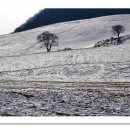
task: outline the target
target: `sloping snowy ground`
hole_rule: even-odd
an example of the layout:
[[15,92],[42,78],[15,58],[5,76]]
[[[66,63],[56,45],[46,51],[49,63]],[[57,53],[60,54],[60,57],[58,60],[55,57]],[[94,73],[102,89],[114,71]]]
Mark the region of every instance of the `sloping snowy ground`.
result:
[[130,15],[115,15],[111,16],[108,16],[90,19],[84,20],[75,21],[69,22],[59,23],[34,29],[29,31],[25,31],[25,32],[7,35],[0,36],[0,56],[15,55],[29,53],[41,52],[46,51],[44,48],[41,48],[42,45],[37,43],[37,36],[43,32],[44,31],[49,31],[55,33],[59,36],[59,47],[51,48],[54,50],[63,49],[64,47],[79,48],[91,47],[98,41],[109,38],[112,36],[113,36],[111,32],[111,26],[118,24],[122,24],[126,29],[126,33],[127,35],[130,31]]
[[[114,16],[109,16],[91,19],[61,23],[43,27],[20,33],[13,34],[0,36],[0,80],[27,80],[34,81],[32,80],[39,81],[53,81],[76,82],[101,81],[130,81],[130,41],[128,40],[121,44],[121,45],[105,47],[84,49],[78,49],[92,46],[98,41],[112,37],[111,30],[111,26],[118,24],[125,25],[126,31],[122,36],[130,34],[130,15],[112,15]],[[77,50],[54,52],[46,53],[45,48],[41,48],[41,44],[37,43],[36,39],[39,34],[45,30],[50,31],[56,33],[59,37],[59,47],[51,48],[54,50],[62,49],[65,47],[70,47]]]

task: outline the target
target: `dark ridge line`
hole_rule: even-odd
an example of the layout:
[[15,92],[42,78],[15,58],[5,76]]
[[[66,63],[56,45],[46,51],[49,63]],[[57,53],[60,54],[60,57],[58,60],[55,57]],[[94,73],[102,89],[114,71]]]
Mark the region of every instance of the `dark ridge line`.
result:
[[42,10],[36,14],[31,18],[26,21],[22,24],[17,27],[14,31],[13,33],[22,32],[28,30],[29,30],[40,27],[54,24],[59,23],[72,21],[88,19],[100,17],[106,16],[117,15],[129,14],[130,13],[128,9],[119,9],[121,8],[116,9],[112,8],[111,9],[91,8],[92,9],[82,8],[83,9],[79,8],[75,9],[69,8],[55,9],[57,8],[47,8],[43,10]]

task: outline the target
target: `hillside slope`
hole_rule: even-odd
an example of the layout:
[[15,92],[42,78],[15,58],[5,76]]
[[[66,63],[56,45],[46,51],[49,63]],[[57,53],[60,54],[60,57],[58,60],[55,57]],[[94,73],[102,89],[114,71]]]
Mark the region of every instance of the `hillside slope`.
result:
[[29,31],[27,31],[20,33],[6,35],[0,36],[0,56],[21,55],[19,54],[33,53],[44,52],[46,51],[44,47],[42,47],[42,44],[38,44],[36,39],[38,38],[36,37],[44,31],[49,31],[55,33],[59,36],[59,46],[57,47],[53,47],[52,50],[55,51],[59,49],[62,49],[66,47],[69,47],[74,49],[91,47],[98,41],[109,38],[113,36],[111,32],[111,26],[118,24],[121,24],[125,26],[126,30],[126,34],[129,34],[130,30],[130,15],[112,15],[114,16],[109,16],[96,18],[84,20],[75,21],[62,23],[59,23],[43,27],[34,29]]
[[[75,21],[63,23],[56,24],[39,28],[24,32],[20,33],[13,34],[0,36],[0,80],[13,80],[46,81],[53,81],[76,82],[101,81],[130,81],[130,59],[129,61],[130,53],[130,41],[128,40],[122,44],[113,46],[96,48],[87,48],[92,46],[98,41],[112,37],[111,30],[111,26],[119,24],[125,25],[126,31],[123,35],[130,35],[130,15],[115,15],[111,16],[102,17],[86,20]],[[59,43],[59,47],[52,48],[53,50],[62,49],[66,47],[70,47],[73,49],[78,49],[78,50],[63,51],[46,53],[44,48],[41,48],[41,44],[37,44],[36,38],[39,34],[45,30],[50,31],[57,34],[60,39]],[[81,50],[80,48],[85,48]]]
[[89,8],[91,9],[76,8],[78,9],[66,8],[62,9],[58,8],[59,9],[53,8],[47,8],[43,10],[42,10],[36,14],[34,16],[30,18],[24,23],[15,29],[14,33],[24,31],[32,29],[39,27],[56,23],[70,21],[74,20],[78,20],[92,18],[104,16],[110,15],[123,14],[130,14],[130,9],[99,9],[95,9]]

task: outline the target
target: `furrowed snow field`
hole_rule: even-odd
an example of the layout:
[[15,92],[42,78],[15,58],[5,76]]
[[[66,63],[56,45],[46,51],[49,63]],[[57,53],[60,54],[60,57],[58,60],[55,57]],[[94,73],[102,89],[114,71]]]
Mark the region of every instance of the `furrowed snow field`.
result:
[[[126,41],[120,45],[116,45],[105,47],[93,48],[93,45],[97,42],[101,40],[109,38],[113,36],[111,32],[111,26],[118,24],[124,25],[126,32],[120,36],[130,35],[130,15],[114,15],[112,16],[108,16],[90,19],[55,24],[39,28],[24,32],[19,33],[0,36],[0,80],[18,80],[41,81],[53,81],[76,82],[101,81],[130,81],[130,40]],[[39,34],[44,31],[49,31],[55,33],[59,36],[59,46],[51,48],[55,52],[46,53],[45,47],[42,47],[42,43],[37,43],[36,39]],[[65,47],[69,47],[76,50],[62,51],[56,51],[59,49],[64,49]]]
[[[4,35],[0,36],[0,116],[130,116],[130,39],[126,39],[119,45],[113,45],[106,47],[93,47],[97,42],[115,37],[111,32],[111,27],[115,25],[120,24],[125,27],[125,33],[120,35],[123,37],[130,35],[130,15],[126,14],[127,15],[118,15],[108,16],[90,19],[59,23],[34,29],[32,30],[19,33]],[[59,35],[59,46],[53,47],[51,52],[47,53],[45,47],[43,47],[42,43],[37,43],[37,36],[44,31],[49,31]],[[72,50],[62,51],[65,48],[72,48]]]

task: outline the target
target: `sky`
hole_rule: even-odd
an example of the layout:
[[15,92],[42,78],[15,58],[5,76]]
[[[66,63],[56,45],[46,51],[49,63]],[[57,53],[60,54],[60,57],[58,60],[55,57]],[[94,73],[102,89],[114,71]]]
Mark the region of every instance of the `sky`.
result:
[[7,34],[13,32],[15,28],[22,24],[29,18],[40,11],[42,9],[44,9],[44,1],[32,0],[0,0],[0,35]]

